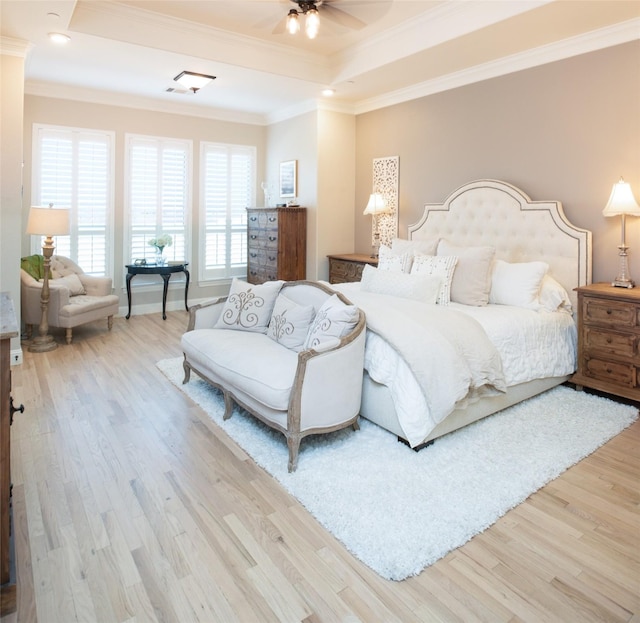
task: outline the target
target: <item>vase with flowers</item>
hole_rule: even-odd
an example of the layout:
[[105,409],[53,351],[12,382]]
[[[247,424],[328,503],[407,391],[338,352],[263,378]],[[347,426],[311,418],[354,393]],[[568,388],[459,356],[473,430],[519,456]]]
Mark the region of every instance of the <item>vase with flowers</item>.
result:
[[163,234],[155,238],[150,239],[148,242],[149,245],[154,247],[156,251],[155,260],[156,265],[160,265],[161,266],[165,264],[165,260],[163,256],[163,252],[164,248],[172,245],[172,239],[171,235],[167,234]]

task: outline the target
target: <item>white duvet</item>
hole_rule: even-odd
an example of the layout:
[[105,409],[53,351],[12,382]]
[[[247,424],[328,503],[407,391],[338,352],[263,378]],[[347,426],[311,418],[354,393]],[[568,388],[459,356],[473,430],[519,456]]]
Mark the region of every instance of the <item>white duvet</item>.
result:
[[446,307],[425,305],[405,299],[361,291],[359,283],[332,285],[366,313],[368,326],[365,356],[365,368],[373,380],[387,386],[393,398],[399,422],[410,445],[421,443],[434,427],[455,409],[485,393],[503,391],[507,387],[538,378],[571,374],[575,370],[576,348],[576,327],[571,315],[564,312],[548,313],[501,305],[471,307],[452,303]]

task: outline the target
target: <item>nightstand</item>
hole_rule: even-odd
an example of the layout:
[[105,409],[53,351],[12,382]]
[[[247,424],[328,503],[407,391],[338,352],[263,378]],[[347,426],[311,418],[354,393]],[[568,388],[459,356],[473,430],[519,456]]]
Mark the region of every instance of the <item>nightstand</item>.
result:
[[605,283],[598,283],[587,286],[576,288],[578,295],[578,370],[570,380],[579,387],[584,386],[640,402],[640,288],[630,289],[615,287]]
[[366,254],[340,254],[338,255],[328,255],[329,261],[329,283],[336,283],[355,282],[361,280],[363,268],[368,264],[377,267],[378,263],[378,259]]

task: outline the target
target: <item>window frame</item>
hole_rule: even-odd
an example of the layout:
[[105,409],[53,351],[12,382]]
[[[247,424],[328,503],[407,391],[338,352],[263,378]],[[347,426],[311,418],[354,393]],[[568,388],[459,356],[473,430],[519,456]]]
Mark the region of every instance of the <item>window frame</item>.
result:
[[[167,137],[134,133],[125,133],[124,173],[123,206],[123,222],[124,228],[122,242],[123,264],[123,275],[127,275],[125,265],[134,263],[132,244],[132,219],[133,213],[131,209],[132,186],[132,150],[136,145],[145,142],[156,147],[159,151],[168,146],[178,146],[184,149],[186,169],[184,183],[184,218],[183,222],[184,248],[184,257],[177,260],[188,265],[191,261],[192,250],[193,162],[193,140],[183,138]],[[160,278],[153,275],[148,276],[139,276],[135,283],[138,288],[145,285],[155,284]],[[154,255],[153,247],[149,246],[149,250],[145,248],[145,257]],[[156,231],[154,235],[160,235],[163,231]],[[165,232],[173,235],[175,232],[167,231]]]
[[[235,267],[229,265],[222,268],[207,269],[206,249],[208,229],[207,220],[207,174],[206,163],[208,150],[222,148],[228,152],[228,158],[236,150],[247,153],[250,158],[250,172],[247,184],[247,201],[244,207],[244,232],[245,238],[244,243],[246,247],[246,231],[247,221],[246,208],[254,206],[256,201],[257,160],[258,148],[254,145],[227,143],[216,141],[200,141],[200,169],[199,234],[198,246],[199,252],[199,264],[198,279],[199,283],[228,283],[235,277],[246,279],[247,258],[245,253],[244,263]],[[229,221],[224,231],[229,235]],[[225,274],[220,274],[223,270]]]
[[[45,206],[51,203],[60,207],[70,207],[70,250],[69,257],[81,267],[88,274],[114,278],[115,211],[115,154],[116,138],[115,131],[40,123],[35,122],[32,126],[32,156],[31,205]],[[78,141],[83,137],[95,136],[106,140],[108,150],[106,175],[107,179],[105,193],[106,191],[104,234],[105,258],[104,272],[96,272],[81,264],[77,253],[79,224],[77,202],[78,189],[77,168],[77,162],[74,162],[72,177],[72,200],[69,206],[47,200],[42,198],[42,164],[41,141],[46,132],[67,134],[73,141],[73,151],[77,150]],[[42,242],[45,237],[30,236],[31,240],[29,246],[32,254],[42,254]],[[55,254],[59,253],[56,246]],[[73,253],[74,245],[77,250]]]

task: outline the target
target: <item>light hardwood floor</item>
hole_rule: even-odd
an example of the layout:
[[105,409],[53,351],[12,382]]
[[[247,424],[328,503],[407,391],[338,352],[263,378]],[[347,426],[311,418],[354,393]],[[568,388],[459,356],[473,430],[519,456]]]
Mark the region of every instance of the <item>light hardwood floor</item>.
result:
[[495,525],[414,578],[399,583],[383,580],[351,555],[174,386],[154,366],[159,359],[180,356],[179,339],[187,324],[187,312],[170,312],[165,322],[159,314],[116,319],[110,334],[101,323],[74,330],[74,343],[47,354],[24,353],[24,364],[13,369],[13,396],[27,411],[17,415],[12,430],[13,507],[18,565],[18,612],[2,619],[2,623],[37,621],[41,623],[102,622],[316,622],[549,621],[640,621],[640,426],[638,422],[503,517]]

